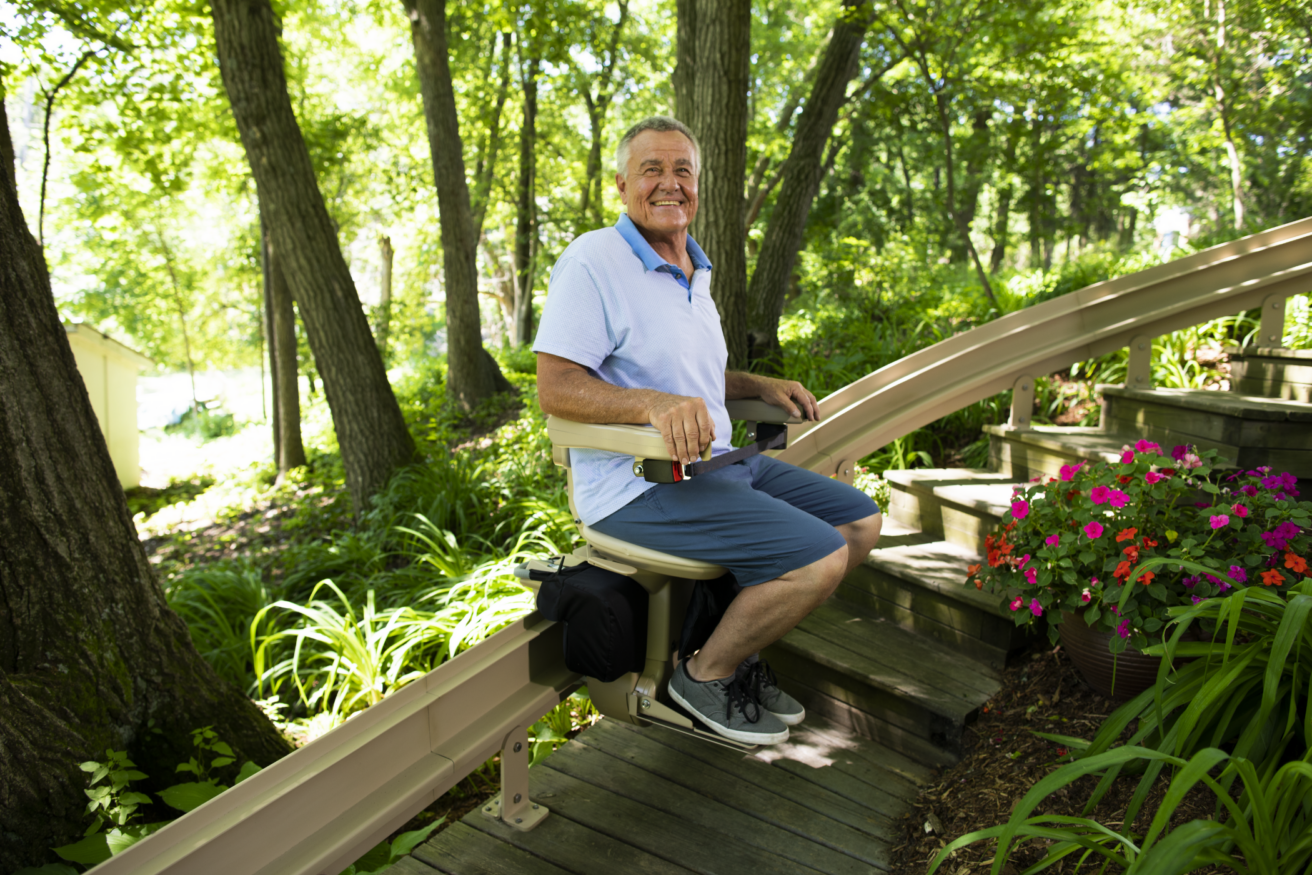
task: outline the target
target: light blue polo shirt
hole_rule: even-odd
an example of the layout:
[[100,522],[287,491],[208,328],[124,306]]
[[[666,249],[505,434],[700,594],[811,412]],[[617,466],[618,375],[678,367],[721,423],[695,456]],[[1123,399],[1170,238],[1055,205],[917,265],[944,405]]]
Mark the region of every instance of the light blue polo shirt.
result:
[[[661,258],[641,235],[626,213],[613,227],[585,233],[572,242],[552,269],[546,303],[532,350],[574,361],[605,382],[624,388],[644,388],[704,399],[718,434],[711,451],[716,455],[730,450],[731,425],[725,405],[725,375],[727,352],[718,312],[710,296],[711,264],[690,235],[686,247],[695,270],[691,278],[685,277],[682,270]],[[612,452],[574,449],[571,453],[575,503],[584,524],[593,525],[655,485],[632,475],[632,457]]]

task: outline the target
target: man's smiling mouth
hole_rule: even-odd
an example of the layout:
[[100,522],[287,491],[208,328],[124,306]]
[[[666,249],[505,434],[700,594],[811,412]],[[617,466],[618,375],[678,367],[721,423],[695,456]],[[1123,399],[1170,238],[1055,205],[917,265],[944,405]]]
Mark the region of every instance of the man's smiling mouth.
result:
[[653,206],[678,206],[682,205],[682,202],[669,200],[663,200],[659,201],[653,202]]

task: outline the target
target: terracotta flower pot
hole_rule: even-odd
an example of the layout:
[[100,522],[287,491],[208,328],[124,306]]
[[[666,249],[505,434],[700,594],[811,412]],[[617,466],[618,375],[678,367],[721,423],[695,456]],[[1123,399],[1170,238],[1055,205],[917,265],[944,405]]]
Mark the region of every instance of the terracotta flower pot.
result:
[[1063,647],[1088,684],[1101,694],[1118,699],[1132,698],[1152,686],[1156,681],[1160,658],[1145,655],[1130,647],[1116,655],[1109,651],[1109,642],[1115,633],[1089,627],[1081,614],[1065,613],[1058,627]]

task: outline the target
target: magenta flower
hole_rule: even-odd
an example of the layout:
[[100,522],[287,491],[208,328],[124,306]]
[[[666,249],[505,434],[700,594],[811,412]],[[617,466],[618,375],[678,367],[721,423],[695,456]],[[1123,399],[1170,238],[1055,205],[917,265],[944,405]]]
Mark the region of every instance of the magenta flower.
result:
[[1009,606],[1011,611],[1018,611],[1024,604],[1023,599],[1018,596],[1011,602]]
[[1191,596],[1192,604],[1196,605],[1202,602],[1201,601],[1205,600],[1205,597],[1200,597],[1196,596]]
[[1013,501],[1011,507],[1013,518],[1018,520],[1026,517],[1029,512],[1029,503],[1021,498]]
[[1234,514],[1240,518],[1246,518],[1249,513],[1249,509],[1242,504],[1236,502],[1231,509]]
[[1129,618],[1123,620],[1117,629],[1118,635],[1122,638],[1126,638],[1130,637],[1129,628]]
[[1130,502],[1130,497],[1122,490],[1117,489],[1109,491],[1108,500],[1113,508],[1120,509]]
[[1145,474],[1145,479],[1148,484],[1154,484],[1163,479],[1163,475],[1150,471]]
[[1229,576],[1236,581],[1240,583],[1246,583],[1248,578],[1246,572],[1242,567],[1235,565],[1231,565],[1229,568]]
[[1136,452],[1145,453],[1151,452],[1156,454],[1160,454],[1161,448],[1159,444],[1140,439],[1135,446]]
[[1230,520],[1229,516],[1224,514],[1210,516],[1209,522],[1212,529],[1216,530],[1227,526]]
[[1021,557],[1016,567],[1019,570],[1025,568],[1031,557],[1028,553]]
[[1061,481],[1068,482],[1072,480],[1077,472],[1084,466],[1085,461],[1082,461],[1075,465],[1062,465],[1059,471],[1059,477]]
[[1240,487],[1239,491],[1252,498],[1256,497],[1259,493],[1258,487],[1251,484],[1247,484]]
[[1029,607],[1030,611],[1035,617],[1039,617],[1043,615],[1043,610],[1037,598],[1031,600]]
[[1044,543],[1049,546],[1057,546],[1061,537],[1058,533],[1054,533],[1045,539]]
[[1096,539],[1100,537],[1104,530],[1103,526],[1096,521],[1090,521],[1082,530],[1089,539]]
[[1026,579],[1029,584],[1034,585],[1037,583],[1036,577],[1037,575],[1037,570],[1033,567],[1025,569],[1024,574]]
[[1090,602],[1092,597],[1090,589],[1085,588],[1081,595],[1081,601],[1086,604]]
[[1107,487],[1103,485],[1097,485],[1091,491],[1090,496],[1091,500],[1094,505],[1100,505],[1106,503],[1109,499],[1111,495],[1111,490]]
[[1172,450],[1171,456],[1174,461],[1179,462],[1188,452],[1190,448],[1186,445],[1175,445]]
[[1123,453],[1121,459],[1121,464],[1131,464],[1134,460],[1134,452],[1127,448]]

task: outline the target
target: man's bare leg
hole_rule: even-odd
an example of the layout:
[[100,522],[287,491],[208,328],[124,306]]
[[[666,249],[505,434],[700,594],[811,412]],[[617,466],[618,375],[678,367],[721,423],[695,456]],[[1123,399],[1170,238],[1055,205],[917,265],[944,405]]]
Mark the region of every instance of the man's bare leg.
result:
[[745,588],[736,596],[705,646],[687,662],[688,673],[694,680],[703,681],[724,678],[733,675],[742,661],[782,637],[831,595],[847,572],[864,560],[877,541],[882,524],[882,515],[875,514],[836,528],[846,541],[846,545],[818,561],[790,572],[775,580]]

